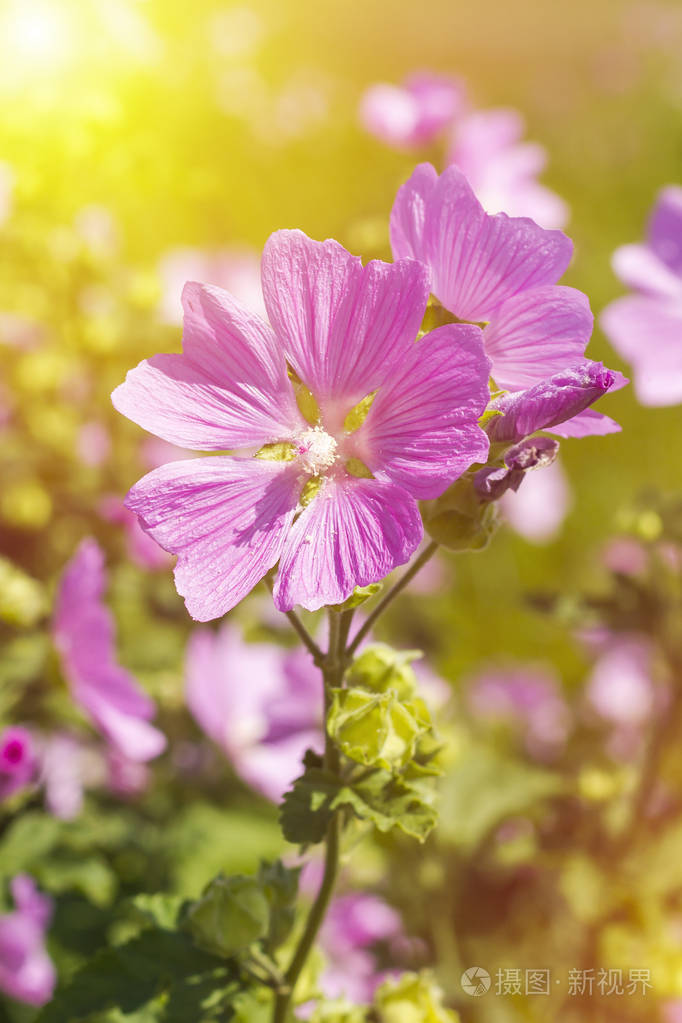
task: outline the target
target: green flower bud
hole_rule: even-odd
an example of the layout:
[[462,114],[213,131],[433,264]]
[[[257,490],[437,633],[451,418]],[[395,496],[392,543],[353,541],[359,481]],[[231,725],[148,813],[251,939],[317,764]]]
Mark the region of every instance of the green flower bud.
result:
[[220,956],[229,957],[264,936],[268,932],[269,918],[269,907],[268,900],[256,878],[238,875],[227,878],[220,876],[211,881],[201,898],[194,903],[188,911],[186,925],[198,944],[207,951]]
[[394,690],[383,693],[372,693],[363,688],[333,689],[333,701],[327,723],[329,733],[345,755],[351,759],[368,766],[382,767],[388,770],[398,769],[409,763],[415,751],[418,738],[430,728],[430,719],[424,702],[418,699],[403,704]]
[[453,484],[443,495],[434,501],[422,503],[422,513],[426,530],[435,541],[448,549],[457,551],[484,549],[498,526],[498,512],[494,502],[481,501],[474,487],[472,477],[464,476]]
[[417,679],[410,663],[421,656],[421,652],[416,650],[397,651],[385,644],[378,643],[367,647],[353,662],[347,673],[348,685],[362,687],[373,692],[383,693],[391,689],[403,700],[412,698],[417,688]]

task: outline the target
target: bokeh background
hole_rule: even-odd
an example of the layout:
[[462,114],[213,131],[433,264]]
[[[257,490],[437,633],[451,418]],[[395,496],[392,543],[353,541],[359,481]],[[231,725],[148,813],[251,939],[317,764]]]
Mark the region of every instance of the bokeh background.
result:
[[[362,257],[389,256],[387,221],[396,189],[411,171],[416,155],[390,149],[361,130],[357,112],[362,92],[374,81],[399,82],[411,70],[428,69],[462,76],[477,106],[514,106],[527,118],[528,136],[547,147],[550,163],[543,180],[569,203],[576,254],[566,282],[587,291],[596,314],[622,290],[609,265],[616,246],[639,238],[658,188],[682,179],[682,7],[677,0],[575,0],[570,6],[538,0],[409,3],[383,0],[229,2],[205,0],[3,0],[0,4],[0,214],[0,546],[8,582],[0,596],[4,650],[0,674],[2,719],[46,726],[77,719],[49,652],[46,625],[57,576],[83,536],[96,536],[107,555],[121,658],[158,701],[170,745],[145,796],[122,804],[99,795],[82,818],[37,843],[10,830],[1,870],[30,869],[59,900],[51,950],[66,973],[111,932],[112,906],[123,894],[161,887],[196,892],[217,869],[248,869],[280,848],[274,808],[235,779],[217,750],[205,752],[183,705],[182,663],[191,626],[165,564],[154,571],[134,563],[128,534],[112,509],[153,460],[140,431],[113,412],[108,394],[140,358],[179,347],[178,298],[185,268],[228,252],[248,264],[277,227],[299,227],[315,238],[334,237]],[[681,409],[643,409],[627,387],[602,404],[623,426],[622,434],[563,443],[561,456],[572,494],[571,510],[555,536],[539,545],[504,526],[486,551],[440,561],[438,578],[397,607],[383,634],[420,649],[456,694],[443,726],[452,744],[452,770],[444,784],[442,833],[421,852],[386,840],[358,856],[354,876],[403,911],[406,933],[419,939],[404,960],[431,964],[463,1020],[659,1020],[682,993],[681,834],[662,851],[653,865],[645,844],[622,876],[600,852],[599,823],[634,786],[640,746],[629,760],[609,756],[604,728],[586,725],[577,710],[595,653],[576,639],[584,593],[613,593],[602,554],[607,538],[632,527],[648,543],[669,528],[656,494],[680,492]],[[469,680],[485,670],[520,666],[552,675],[572,716],[572,739],[559,757],[539,765],[512,729],[491,729],[466,710]],[[458,977],[465,966],[568,969],[617,966],[652,969],[657,986],[645,996],[578,999],[490,995],[479,1003],[462,995]],[[234,616],[253,638],[268,635],[262,603],[255,599]],[[627,372],[597,327],[588,354]],[[50,864],[82,862],[90,863],[90,888],[67,873],[50,876]],[[0,1018],[30,1020],[32,1011],[6,1002]],[[32,826],[43,836],[46,815],[30,804]],[[456,753],[475,749],[474,768]],[[673,754],[667,782],[676,785]]]

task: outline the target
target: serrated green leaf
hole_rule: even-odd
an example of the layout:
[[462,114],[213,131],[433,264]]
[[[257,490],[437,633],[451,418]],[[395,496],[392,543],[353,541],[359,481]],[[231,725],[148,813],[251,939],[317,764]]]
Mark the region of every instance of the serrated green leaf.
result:
[[312,844],[323,841],[329,822],[334,813],[344,809],[357,817],[370,822],[384,833],[395,827],[423,842],[436,823],[435,792],[431,779],[421,778],[408,781],[378,768],[357,783],[346,783],[339,777],[320,769],[311,769],[295,782],[292,790],[286,794],[281,809],[281,823],[288,841],[299,844]]

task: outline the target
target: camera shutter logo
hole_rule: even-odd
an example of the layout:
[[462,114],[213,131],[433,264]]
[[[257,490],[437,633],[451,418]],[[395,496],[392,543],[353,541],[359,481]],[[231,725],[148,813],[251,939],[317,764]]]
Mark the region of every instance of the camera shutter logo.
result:
[[464,992],[473,997],[479,997],[483,995],[490,989],[491,983],[491,979],[490,975],[484,968],[478,967],[471,967],[462,974],[461,981],[461,985]]

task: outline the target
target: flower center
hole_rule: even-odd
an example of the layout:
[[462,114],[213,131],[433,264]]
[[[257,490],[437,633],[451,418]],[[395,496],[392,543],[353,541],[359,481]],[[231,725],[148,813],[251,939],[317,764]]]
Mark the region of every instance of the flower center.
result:
[[332,466],[336,459],[338,446],[337,441],[319,425],[300,434],[296,443],[296,450],[301,463],[306,471],[314,475],[319,475]]

